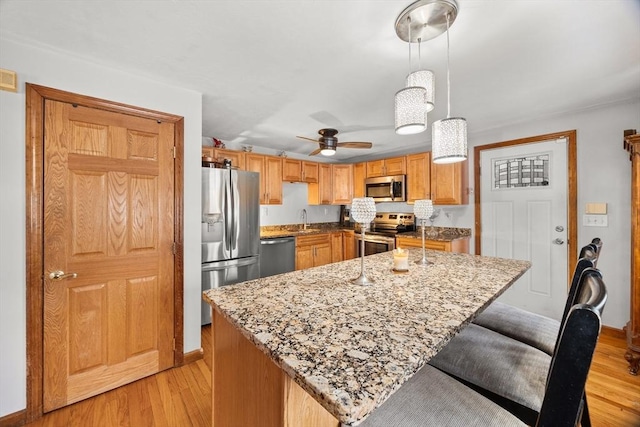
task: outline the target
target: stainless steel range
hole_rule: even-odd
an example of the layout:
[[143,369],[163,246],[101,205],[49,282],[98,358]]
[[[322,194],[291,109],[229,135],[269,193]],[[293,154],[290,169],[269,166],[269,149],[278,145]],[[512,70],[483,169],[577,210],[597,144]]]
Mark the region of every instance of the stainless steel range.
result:
[[[414,214],[410,213],[377,213],[371,225],[371,229],[365,231],[365,255],[369,255],[392,250],[395,248],[395,238],[398,233],[406,232],[415,230],[415,221]],[[355,233],[357,251],[357,255],[361,256],[361,242],[362,236],[360,232],[360,226],[356,223],[356,235]]]

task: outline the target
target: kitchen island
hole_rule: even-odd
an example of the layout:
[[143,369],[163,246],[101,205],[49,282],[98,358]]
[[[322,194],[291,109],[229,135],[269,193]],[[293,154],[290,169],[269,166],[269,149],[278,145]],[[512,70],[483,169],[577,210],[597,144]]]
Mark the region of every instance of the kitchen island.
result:
[[410,265],[408,273],[394,273],[391,252],[365,257],[365,273],[376,283],[365,288],[349,282],[360,274],[360,260],[356,259],[256,280],[205,292],[204,298],[213,306],[212,343],[213,426],[321,426],[356,425],[380,405],[445,345],[460,330],[529,268],[530,262],[428,250],[429,265],[424,268],[413,263],[421,257],[421,251],[414,248],[409,251]]

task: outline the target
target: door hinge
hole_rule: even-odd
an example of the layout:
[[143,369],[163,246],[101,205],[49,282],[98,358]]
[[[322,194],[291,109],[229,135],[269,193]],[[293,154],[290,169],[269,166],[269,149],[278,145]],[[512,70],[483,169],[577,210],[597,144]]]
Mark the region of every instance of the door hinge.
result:
[[173,338],[172,343],[172,348],[174,352],[176,349],[176,340],[177,339]]
[[176,156],[176,148],[177,147],[173,146],[173,157],[175,160]]
[[172,245],[172,252],[175,256],[177,252],[177,246],[175,242],[173,242]]

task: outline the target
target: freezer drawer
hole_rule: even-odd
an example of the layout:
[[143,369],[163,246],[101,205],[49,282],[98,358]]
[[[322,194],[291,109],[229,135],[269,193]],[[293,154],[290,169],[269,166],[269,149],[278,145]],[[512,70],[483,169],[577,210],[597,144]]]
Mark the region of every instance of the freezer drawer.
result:
[[[260,256],[255,256],[246,258],[206,263],[202,264],[202,290],[205,291],[211,289],[234,284],[250,280],[259,278],[260,274]],[[211,308],[209,304],[203,300],[201,314],[202,325],[211,323]]]

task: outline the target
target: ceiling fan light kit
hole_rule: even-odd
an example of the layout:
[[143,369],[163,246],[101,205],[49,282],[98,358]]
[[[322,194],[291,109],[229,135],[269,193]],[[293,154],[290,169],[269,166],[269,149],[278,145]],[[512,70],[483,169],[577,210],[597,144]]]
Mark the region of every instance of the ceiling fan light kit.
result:
[[308,155],[313,156],[319,154],[326,156],[331,156],[335,155],[337,147],[352,148],[367,149],[371,148],[373,144],[370,142],[348,142],[340,143],[337,138],[338,130],[330,128],[319,129],[318,134],[321,136],[317,140],[302,136],[296,136],[298,138],[313,142],[318,144],[318,148]]
[[[433,123],[432,134],[432,158],[435,163],[451,163],[465,160],[467,156],[467,126],[465,118],[455,117],[450,117],[450,83],[449,60],[449,29],[457,17],[458,7],[456,0],[418,0],[403,10],[397,18],[395,24],[396,33],[401,40],[409,43],[409,60],[411,68],[411,43],[417,42],[419,46],[422,41],[430,40],[446,32],[447,38],[447,118],[439,120]],[[419,70],[411,73],[407,76],[407,87],[395,94],[395,107],[396,133],[403,135],[421,132],[427,128],[427,113],[434,108],[434,77],[433,72],[426,70]],[[410,97],[407,89],[423,86],[425,97],[420,105],[414,99],[416,92]],[[424,122],[419,126],[417,117],[424,118]]]

